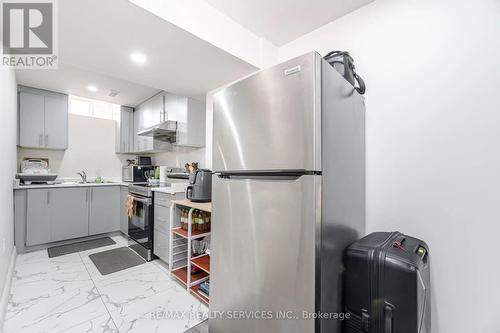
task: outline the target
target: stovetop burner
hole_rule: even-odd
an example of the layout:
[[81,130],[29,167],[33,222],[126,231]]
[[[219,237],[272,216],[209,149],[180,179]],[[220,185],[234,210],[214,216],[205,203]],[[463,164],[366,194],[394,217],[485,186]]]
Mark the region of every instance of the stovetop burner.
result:
[[169,186],[165,184],[164,185],[158,184],[136,184],[133,186],[137,186],[149,188],[155,188],[163,186]]
[[129,193],[139,195],[145,197],[153,197],[153,195],[152,188],[165,187],[167,187],[171,185],[167,183],[157,184],[148,184],[144,183],[142,184],[133,184],[129,185]]

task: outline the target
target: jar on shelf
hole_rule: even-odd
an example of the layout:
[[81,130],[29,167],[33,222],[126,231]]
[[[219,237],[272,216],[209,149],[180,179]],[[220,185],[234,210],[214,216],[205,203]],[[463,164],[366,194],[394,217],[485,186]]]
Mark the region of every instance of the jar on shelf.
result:
[[209,212],[205,212],[205,222],[204,220],[205,231],[210,231],[210,224],[211,214]]
[[182,209],[181,212],[181,219],[180,217],[181,223],[181,227],[183,230],[187,230],[188,216],[188,211],[186,209]]

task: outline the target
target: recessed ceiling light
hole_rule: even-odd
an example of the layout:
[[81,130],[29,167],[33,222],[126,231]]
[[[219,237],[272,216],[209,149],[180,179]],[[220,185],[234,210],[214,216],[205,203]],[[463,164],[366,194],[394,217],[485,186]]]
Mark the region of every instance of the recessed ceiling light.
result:
[[93,85],[89,85],[87,88],[89,91],[93,92],[97,92],[98,90],[98,88],[97,87]]
[[130,56],[133,61],[138,64],[142,64],[146,63],[147,59],[145,55],[141,53],[139,53],[135,52],[137,53],[132,53],[131,56]]

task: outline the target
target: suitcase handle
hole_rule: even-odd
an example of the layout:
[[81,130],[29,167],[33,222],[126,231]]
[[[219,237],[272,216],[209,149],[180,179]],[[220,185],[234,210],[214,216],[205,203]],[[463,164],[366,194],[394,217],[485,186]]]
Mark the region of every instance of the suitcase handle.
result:
[[386,304],[384,310],[384,333],[393,333],[393,306],[388,304]]

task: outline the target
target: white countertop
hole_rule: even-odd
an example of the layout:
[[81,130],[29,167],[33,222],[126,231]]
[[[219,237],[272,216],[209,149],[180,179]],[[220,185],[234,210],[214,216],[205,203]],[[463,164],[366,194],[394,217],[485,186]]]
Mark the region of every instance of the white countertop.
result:
[[[52,184],[43,184],[21,185],[14,186],[14,190],[35,189],[62,188],[83,187],[91,187],[114,186],[128,186],[132,183],[128,183],[119,181],[109,181],[102,183],[90,183],[68,182],[63,182]],[[167,185],[154,188],[151,189],[152,191],[161,193],[172,194],[185,192],[188,183],[174,183]]]
[[14,190],[32,189],[55,188],[81,187],[91,187],[114,186],[128,186],[130,183],[119,182],[115,182],[93,183],[89,183],[67,182],[60,182],[62,183],[48,184],[40,184],[24,185],[20,185],[14,186]]
[[181,193],[185,192],[188,183],[173,183],[169,185],[171,186],[162,186],[150,189],[154,192],[164,193],[169,194]]

